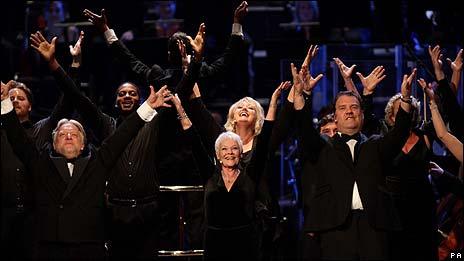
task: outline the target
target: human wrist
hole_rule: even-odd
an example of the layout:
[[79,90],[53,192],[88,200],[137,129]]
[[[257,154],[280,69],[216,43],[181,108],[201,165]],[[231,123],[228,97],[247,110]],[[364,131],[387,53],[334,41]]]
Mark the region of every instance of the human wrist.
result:
[[177,114],[177,119],[180,120],[188,119],[188,116],[185,111],[182,110],[182,111]]

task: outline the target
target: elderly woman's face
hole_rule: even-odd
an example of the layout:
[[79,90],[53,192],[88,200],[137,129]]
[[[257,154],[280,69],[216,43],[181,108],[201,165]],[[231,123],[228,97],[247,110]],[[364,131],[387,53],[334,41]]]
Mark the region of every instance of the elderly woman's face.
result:
[[240,158],[240,149],[239,145],[235,140],[231,139],[226,139],[220,144],[219,149],[217,153],[217,157],[219,161],[223,167],[234,167],[238,165]]
[[245,124],[250,125],[254,127],[257,117],[257,109],[253,104],[246,102],[241,102],[237,107],[234,112],[234,121],[238,124]]

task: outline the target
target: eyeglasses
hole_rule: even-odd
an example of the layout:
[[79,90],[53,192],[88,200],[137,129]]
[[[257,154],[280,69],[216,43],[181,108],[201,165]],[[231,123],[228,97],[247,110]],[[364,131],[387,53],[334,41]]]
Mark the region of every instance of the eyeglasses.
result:
[[133,91],[122,91],[118,92],[118,97],[123,97],[129,95],[131,97],[137,97],[138,95],[138,93],[137,92],[132,90]]

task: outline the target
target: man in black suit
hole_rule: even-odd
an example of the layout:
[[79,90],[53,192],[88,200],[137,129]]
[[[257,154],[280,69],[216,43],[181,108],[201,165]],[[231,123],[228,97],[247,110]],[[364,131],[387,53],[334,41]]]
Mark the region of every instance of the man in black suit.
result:
[[[124,63],[141,81],[155,86],[166,85],[177,92],[188,113],[193,103],[189,98],[192,93],[192,88],[184,88],[190,85],[184,85],[182,89],[176,88],[187,70],[189,63],[195,56],[194,45],[198,45],[197,41],[203,38],[206,28],[204,24],[200,25],[198,33],[194,39],[182,32],[177,32],[168,39],[168,55],[169,67],[163,68],[157,64],[150,66],[145,64],[131,52],[109,27],[104,9],[99,15],[85,9],[84,14],[104,36],[109,47],[116,58]],[[159,114],[160,127],[158,131],[158,138],[155,150],[156,169],[159,174],[159,185],[198,185],[202,184],[200,173],[192,155],[192,151],[180,137],[183,132],[176,119],[177,112],[171,108]],[[201,60],[199,66],[197,80],[199,87],[211,85],[211,81],[224,78],[239,55],[244,43],[243,39],[242,24],[244,17],[247,13],[247,4],[244,0],[235,10],[231,36],[228,45],[220,58],[209,64]],[[197,249],[202,247],[201,228],[203,216],[203,194],[198,192],[189,192],[184,205],[186,210],[185,218],[187,238],[189,247]],[[174,240],[178,233],[175,229],[178,223],[172,205],[177,203],[177,198],[169,194],[161,194],[159,198],[159,211],[161,215],[161,238],[167,239],[162,241],[159,248],[174,248],[177,247],[166,243]]]
[[86,146],[85,130],[80,123],[74,120],[63,119],[59,121],[53,132],[53,143],[39,150],[26,134],[15,113],[6,86],[2,84],[1,89],[1,122],[14,151],[30,171],[26,178],[30,180],[34,191],[34,216],[36,220],[35,235],[37,242],[37,258],[102,258],[104,254],[104,199],[105,183],[116,160],[146,121],[151,121],[156,114],[155,108],[166,106],[169,94],[166,87],[161,88],[156,94],[151,88],[151,93],[147,101],[120,126],[113,135],[108,138],[98,151],[92,146]]
[[338,132],[333,138],[321,137],[310,121],[311,117],[311,103],[304,91],[310,94],[317,80],[308,75],[303,70],[298,74],[292,64],[292,74],[298,76],[294,80],[294,106],[298,119],[300,135],[300,146],[302,150],[303,175],[314,175],[310,180],[314,183],[306,185],[311,190],[303,193],[311,195],[305,198],[305,204],[309,206],[311,213],[305,213],[304,232],[318,232],[321,240],[321,257],[328,260],[341,259],[381,260],[388,259],[388,248],[385,230],[400,228],[398,216],[392,200],[384,187],[385,181],[385,167],[401,149],[408,136],[411,118],[409,114],[411,98],[411,85],[416,73],[415,68],[410,76],[403,76],[401,106],[398,113],[395,127],[385,136],[373,136],[369,139],[360,132],[364,117],[361,107],[361,100],[359,95],[351,91],[341,92],[335,97],[335,120],[337,124]]

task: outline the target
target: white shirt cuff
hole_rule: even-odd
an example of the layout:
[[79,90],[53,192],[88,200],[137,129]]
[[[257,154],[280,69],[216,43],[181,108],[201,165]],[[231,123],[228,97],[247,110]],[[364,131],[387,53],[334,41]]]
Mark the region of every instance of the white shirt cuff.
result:
[[238,23],[233,23],[232,28],[232,33],[230,34],[234,35],[238,35],[243,37],[242,25]]
[[137,109],[137,112],[141,119],[145,121],[146,122],[150,122],[157,114],[156,110],[151,108],[146,101]]
[[109,29],[105,31],[104,34],[107,44],[112,44],[112,43],[117,41],[118,39],[113,29]]
[[2,115],[6,114],[10,112],[14,109],[13,104],[9,97],[2,101],[1,102],[1,115]]

